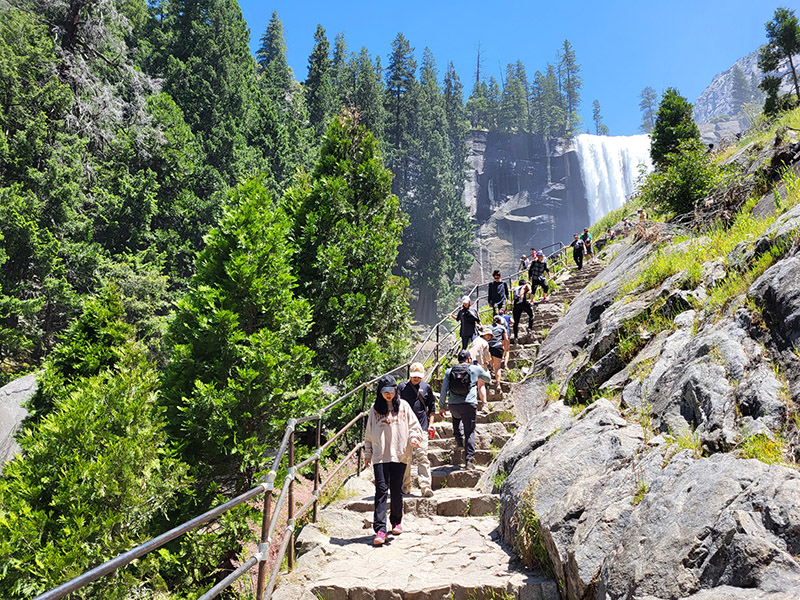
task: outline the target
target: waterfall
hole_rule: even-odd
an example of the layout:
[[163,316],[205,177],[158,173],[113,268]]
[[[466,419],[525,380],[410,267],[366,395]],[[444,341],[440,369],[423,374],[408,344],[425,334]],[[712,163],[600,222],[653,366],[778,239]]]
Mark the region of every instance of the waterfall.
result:
[[582,133],[573,140],[578,155],[582,178],[584,185],[590,222],[594,223],[610,212],[620,207],[634,193],[641,163],[645,166],[647,174],[653,169],[650,157],[650,138],[647,134],[631,136],[599,136]]

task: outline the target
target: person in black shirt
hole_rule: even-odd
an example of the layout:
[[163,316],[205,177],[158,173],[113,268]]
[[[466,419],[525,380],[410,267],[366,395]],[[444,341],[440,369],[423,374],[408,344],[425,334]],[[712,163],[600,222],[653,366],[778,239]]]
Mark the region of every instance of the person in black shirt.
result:
[[476,309],[471,307],[471,301],[468,296],[462,297],[462,306],[455,315],[450,316],[461,323],[460,330],[460,334],[462,345],[462,349],[467,349],[469,345],[476,336],[476,325],[480,323],[480,318]]
[[537,260],[531,264],[528,271],[531,281],[531,294],[532,298],[536,291],[537,287],[541,287],[543,291],[543,301],[548,301],[548,285],[546,279],[545,273],[549,274],[549,268],[542,252],[540,250],[537,254]]
[[501,280],[501,274],[499,270],[495,270],[493,273],[493,281],[489,283],[488,290],[488,303],[492,306],[493,316],[497,314],[502,307],[507,303],[508,297],[508,291],[506,283]]
[[571,245],[573,252],[573,258],[577,266],[577,271],[582,269],[584,253],[585,253],[585,248],[583,240],[579,236],[579,234],[574,234],[574,239]]
[[409,403],[426,436],[419,446],[414,448],[412,460],[406,468],[402,489],[404,494],[410,493],[412,479],[411,474],[411,466],[416,462],[418,474],[418,483],[424,498],[433,496],[431,485],[431,467],[428,452],[428,441],[433,428],[436,409],[436,400],[431,386],[423,380],[425,373],[423,365],[416,361],[410,366],[409,380],[399,384],[398,391],[401,399]]

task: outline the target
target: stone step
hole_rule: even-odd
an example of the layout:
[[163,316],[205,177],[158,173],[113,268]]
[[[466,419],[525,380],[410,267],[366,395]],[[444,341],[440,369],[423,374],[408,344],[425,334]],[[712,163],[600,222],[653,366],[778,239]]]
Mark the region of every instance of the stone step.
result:
[[297,537],[300,554],[294,572],[282,578],[272,597],[276,600],[319,600],[394,599],[421,600],[509,598],[555,600],[560,596],[555,581],[538,572],[525,569],[513,557],[513,552],[499,541],[495,516],[469,518],[440,516],[420,517],[410,514],[403,521],[404,532],[397,536],[389,535],[385,544],[378,547],[372,546],[373,532],[368,519],[358,518],[353,511],[328,508],[319,523],[306,525]]
[[[453,450],[438,448],[437,449],[429,450],[428,454],[431,466],[434,467],[463,464],[463,448],[457,448]],[[494,458],[494,452],[490,450],[476,449],[474,461],[475,460],[476,465],[483,466],[488,466]]]
[[434,490],[445,488],[472,488],[477,484],[483,472],[480,468],[467,469],[456,465],[449,465],[433,468],[431,473],[432,479],[432,486]]
[[[499,495],[484,493],[474,489],[453,487],[438,489],[431,498],[426,498],[416,493],[404,496],[403,509],[404,515],[413,515],[418,517],[443,516],[464,516],[479,517],[488,515],[497,514],[499,503]],[[374,508],[374,495],[369,495],[361,498],[346,501],[344,509],[361,513],[367,513],[370,518]]]

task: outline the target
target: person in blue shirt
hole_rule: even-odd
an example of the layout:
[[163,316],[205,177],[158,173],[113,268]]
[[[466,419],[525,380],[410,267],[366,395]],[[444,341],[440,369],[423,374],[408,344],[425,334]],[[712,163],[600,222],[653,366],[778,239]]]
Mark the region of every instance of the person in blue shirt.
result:
[[[489,372],[479,365],[470,365],[471,356],[468,350],[461,350],[458,355],[458,364],[446,371],[443,379],[439,401],[440,417],[445,418],[445,409],[448,405],[452,417],[453,429],[457,447],[465,447],[465,469],[474,469],[475,443],[475,434],[478,399],[481,392],[481,397],[485,397],[485,386],[492,380]],[[461,430],[463,426],[463,435]]]

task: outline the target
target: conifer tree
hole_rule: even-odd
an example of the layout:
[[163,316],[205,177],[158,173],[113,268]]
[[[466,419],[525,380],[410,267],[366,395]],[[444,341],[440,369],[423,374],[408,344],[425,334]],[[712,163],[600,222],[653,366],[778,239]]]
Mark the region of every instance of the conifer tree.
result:
[[260,46],[256,53],[256,57],[264,83],[264,87],[274,101],[278,102],[282,100],[289,91],[293,79],[292,73],[286,58],[286,45],[283,34],[283,26],[277,12],[273,11],[271,18],[260,41]]
[[489,130],[496,130],[499,126],[499,120],[501,112],[502,92],[500,85],[494,76],[490,76],[487,88],[486,99],[487,97],[487,118],[486,125]]
[[164,397],[170,433],[180,445],[184,460],[192,466],[197,482],[197,503],[206,508],[219,485],[235,494],[252,487],[257,473],[264,468],[266,452],[283,432],[286,418],[310,410],[317,390],[312,376],[311,351],[300,342],[309,330],[311,316],[309,302],[295,296],[296,280],[290,270],[292,247],[288,242],[291,223],[283,210],[275,206],[262,180],[249,180],[230,192],[222,221],[207,235],[207,245],[197,257],[196,272],[187,295],[179,301],[168,335],[171,355],[164,379]]
[[323,27],[318,24],[314,38],[314,46],[308,60],[308,75],[305,82],[306,98],[311,124],[317,137],[321,137],[327,126],[328,121],[337,109],[337,95],[332,82],[332,64],[330,56],[330,47]]
[[563,85],[564,105],[567,121],[567,135],[571,135],[582,128],[581,120],[577,112],[581,102],[580,93],[583,80],[579,73],[581,69],[577,62],[574,49],[568,40],[564,40],[560,55],[559,71],[563,79]]
[[451,60],[448,64],[443,81],[443,92],[449,144],[452,160],[450,168],[454,183],[460,191],[463,187],[464,179],[463,175],[468,151],[465,141],[469,128],[469,121],[467,117],[463,97],[463,86]]
[[595,127],[595,135],[608,135],[609,131],[607,126],[602,123],[601,107],[599,102],[596,98],[593,102],[593,120]]
[[392,43],[392,51],[386,73],[385,98],[386,119],[385,138],[387,150],[387,165],[394,175],[392,186],[393,192],[402,198],[407,194],[413,184],[411,169],[415,152],[414,143],[416,137],[416,110],[418,85],[415,77],[417,66],[413,53],[413,49],[401,32]]
[[310,331],[305,338],[317,354],[318,364],[334,382],[360,382],[396,364],[407,348],[407,281],[391,274],[406,219],[401,210],[398,198],[391,193],[391,173],[382,166],[376,139],[365,127],[358,124],[353,114],[345,114],[332,120],[326,133],[314,171],[308,178],[288,190],[281,203],[293,219],[292,237],[297,243],[292,262],[298,281],[298,291],[310,303],[314,320]]
[[667,157],[671,154],[677,152],[681,142],[692,140],[699,140],[700,136],[699,130],[692,117],[692,106],[675,88],[667,88],[662,97],[651,138],[651,157],[657,168],[663,168],[667,163]]
[[[758,66],[763,73],[769,73],[777,70],[784,61],[788,62],[793,85],[795,92],[795,105],[800,99],[800,86],[796,67],[793,56],[800,52],[800,24],[794,10],[786,8],[776,8],[773,19],[765,24],[767,35],[768,43],[761,47],[759,51]],[[765,112],[772,114],[784,108],[778,98],[781,80],[778,76],[768,75],[762,81],[759,87],[768,95],[765,105]]]
[[505,84],[503,90],[500,104],[499,129],[511,132],[523,132],[528,124],[528,85],[523,64],[518,61],[516,65],[508,64],[506,68]]
[[641,90],[639,96],[640,102],[639,107],[642,112],[642,122],[639,128],[643,133],[651,133],[655,125],[656,114],[658,109],[657,102],[657,93],[652,87],[647,86]]
[[348,60],[348,51],[345,37],[343,32],[338,32],[335,38],[331,67],[331,77],[333,85],[337,98],[337,106],[343,106],[350,105],[354,94],[355,82],[355,73],[352,68],[354,63]]
[[358,111],[359,122],[370,130],[378,140],[383,140],[386,116],[383,101],[382,75],[379,63],[379,59],[374,63],[366,48],[362,47],[358,55],[353,57],[350,70],[355,74],[355,84],[351,104]]
[[741,68],[737,64],[733,70],[732,74],[731,91],[732,117],[742,113],[742,106],[752,100],[753,96],[750,84]]
[[466,110],[469,117],[470,124],[472,128],[488,128],[489,118],[489,110],[488,87],[485,81],[476,81],[476,82],[466,104]]

